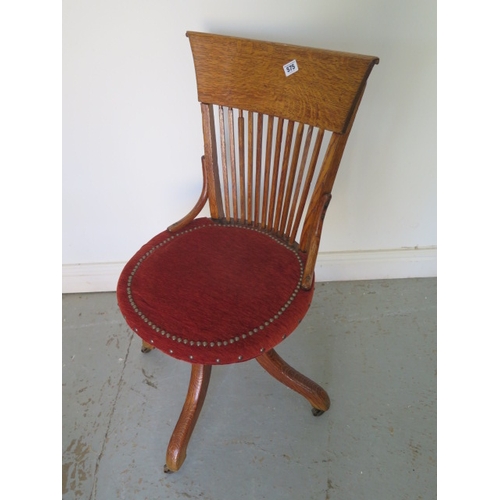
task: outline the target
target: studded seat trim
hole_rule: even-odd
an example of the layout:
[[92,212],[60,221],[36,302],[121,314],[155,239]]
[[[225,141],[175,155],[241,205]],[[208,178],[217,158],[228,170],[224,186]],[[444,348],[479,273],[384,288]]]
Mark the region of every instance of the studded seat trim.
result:
[[[273,347],[293,331],[307,310],[313,293],[302,290],[301,286],[304,270],[305,255],[276,236],[256,227],[232,223],[221,223],[204,218],[195,220],[182,231],[175,233],[167,231],[156,236],[135,255],[124,268],[118,284],[118,302],[127,321],[134,331],[146,341],[170,355],[187,361],[208,364],[231,363],[253,358]],[[273,252],[283,252],[279,257],[287,262],[287,272],[294,276],[285,278],[289,292],[277,291],[277,298],[281,298],[271,313],[242,329],[222,332],[215,330],[208,335],[204,323],[205,317],[200,318],[200,330],[186,328],[181,324],[169,325],[170,318],[164,316],[155,309],[147,310],[150,302],[142,297],[142,289],[151,286],[145,279],[142,283],[138,279],[150,260],[158,257],[156,255],[170,245],[174,245],[191,234],[221,229],[228,231],[238,229],[265,236],[269,243],[262,241],[262,245],[269,245]],[[249,251],[243,255],[248,259]],[[165,288],[171,285],[166,281]],[[254,242],[251,237],[247,243]],[[268,297],[270,292],[264,290]],[[198,240],[195,236],[193,243]]]

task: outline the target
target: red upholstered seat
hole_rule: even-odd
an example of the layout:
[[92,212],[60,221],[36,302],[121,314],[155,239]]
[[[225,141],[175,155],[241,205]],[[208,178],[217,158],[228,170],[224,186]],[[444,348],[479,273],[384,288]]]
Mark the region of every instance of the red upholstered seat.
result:
[[223,223],[200,217],[178,232],[163,231],[141,248],[125,266],[119,280],[117,290],[118,302],[128,324],[143,340],[171,356],[192,363],[209,365],[233,363],[252,359],[273,348],[294,330],[308,310],[313,294],[313,290],[304,290],[301,286],[306,255],[285,243],[277,237],[253,226]]

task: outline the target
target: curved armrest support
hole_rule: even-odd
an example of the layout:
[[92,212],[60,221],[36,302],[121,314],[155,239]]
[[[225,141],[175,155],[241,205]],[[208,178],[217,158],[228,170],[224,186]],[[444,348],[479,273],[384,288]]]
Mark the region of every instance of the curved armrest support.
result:
[[328,206],[333,195],[326,193],[320,199],[318,204],[322,204],[321,210],[316,210],[315,213],[317,214],[309,233],[307,236],[308,241],[307,246],[308,253],[302,283],[302,288],[309,290],[312,286],[315,266],[318,253],[323,223]]
[[203,208],[208,198],[208,191],[206,169],[205,165],[204,156],[202,156],[203,179],[203,183],[202,192],[196,204],[193,208],[187,215],[177,222],[168,227],[168,231],[174,232],[179,231],[196,218]]

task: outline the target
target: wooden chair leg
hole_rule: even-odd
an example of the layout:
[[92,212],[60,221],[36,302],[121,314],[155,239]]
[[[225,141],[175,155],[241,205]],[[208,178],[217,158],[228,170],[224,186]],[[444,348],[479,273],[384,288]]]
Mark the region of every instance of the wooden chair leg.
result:
[[319,416],[330,408],[330,400],[326,391],[317,384],[288,365],[273,349],[256,358],[259,363],[268,373],[288,387],[295,391],[307,399],[313,407],[312,412],[314,416]]
[[143,340],[142,339],[142,343],[141,352],[146,353],[150,352],[152,350],[156,348],[152,345]]
[[212,366],[208,365],[193,364],[192,367],[190,383],[185,402],[179,418],[170,440],[167,450],[164,471],[168,473],[178,471],[182,465],[186,457],[186,453],[188,444],[204,402],[210,378]]

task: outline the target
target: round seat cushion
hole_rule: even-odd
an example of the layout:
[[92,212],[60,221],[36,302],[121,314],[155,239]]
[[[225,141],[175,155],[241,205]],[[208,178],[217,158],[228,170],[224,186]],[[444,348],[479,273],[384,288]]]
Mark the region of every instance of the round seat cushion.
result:
[[221,223],[207,218],[199,218],[177,232],[164,231],[156,236],[139,250],[123,269],[117,287],[118,304],[128,324],[143,340],[171,356],[191,363],[206,364],[223,364],[239,362],[254,358],[277,345],[293,331],[306,313],[312,300],[313,291],[300,288],[306,255],[286,244],[276,236],[251,226]]

